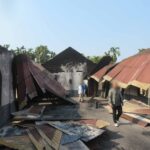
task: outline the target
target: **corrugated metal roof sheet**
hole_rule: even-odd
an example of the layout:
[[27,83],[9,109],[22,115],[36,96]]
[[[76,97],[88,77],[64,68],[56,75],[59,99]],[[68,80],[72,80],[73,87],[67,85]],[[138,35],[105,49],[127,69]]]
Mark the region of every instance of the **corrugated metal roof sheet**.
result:
[[112,61],[112,57],[108,56],[104,56],[100,59],[99,63],[95,66],[91,72],[90,73],[89,71],[87,76],[90,76],[94,74],[105,66],[111,63]]
[[91,78],[95,79],[98,83],[109,70],[110,69],[114,66],[114,64],[110,64],[105,66],[104,67],[91,76]]
[[144,52],[130,57],[122,61],[107,74],[107,75],[103,78],[109,81],[113,79],[117,80],[122,88],[126,88],[130,85],[131,85],[147,90],[150,86],[150,75],[149,77],[150,71],[150,52]]
[[33,62],[25,55],[19,55],[14,58],[14,66],[15,70],[14,77],[15,78],[14,81],[16,81],[16,85],[18,93],[19,104],[25,105],[25,101],[29,100],[28,99],[28,98],[32,99],[38,96],[40,96],[48,92],[57,97],[63,98],[64,100],[66,93],[66,92],[64,88],[54,79],[53,79],[51,74],[43,67],[40,65]]

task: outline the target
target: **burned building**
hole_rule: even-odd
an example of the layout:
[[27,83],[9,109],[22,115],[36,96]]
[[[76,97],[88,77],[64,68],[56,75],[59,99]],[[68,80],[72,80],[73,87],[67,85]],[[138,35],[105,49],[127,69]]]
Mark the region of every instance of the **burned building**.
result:
[[81,54],[74,49],[70,47],[67,48],[67,49],[63,51],[52,59],[44,64],[42,65],[54,75],[55,80],[56,80],[62,84],[65,89],[71,95],[77,95],[77,93],[78,87],[81,82],[83,82],[84,77],[88,74],[87,73],[91,72],[92,70],[95,66],[96,65]]
[[5,123],[7,122],[10,117],[10,113],[14,111],[15,110],[14,99],[13,83],[12,70],[12,61],[14,57],[13,53],[9,51],[5,48],[0,46],[0,114],[1,118],[0,125],[1,126]]

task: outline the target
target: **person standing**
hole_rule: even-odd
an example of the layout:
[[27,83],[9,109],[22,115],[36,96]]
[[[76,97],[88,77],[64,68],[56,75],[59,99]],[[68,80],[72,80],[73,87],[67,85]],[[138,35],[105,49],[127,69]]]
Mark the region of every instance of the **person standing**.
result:
[[79,101],[79,102],[83,102],[83,87],[81,83],[78,88]]
[[87,86],[84,82],[82,85],[83,91],[83,97],[85,97],[86,96]]
[[108,98],[108,100],[113,112],[113,118],[114,124],[117,128],[118,127],[119,119],[122,114],[123,99],[122,95],[120,91],[120,89],[117,82],[115,81],[112,82],[112,87],[109,91]]

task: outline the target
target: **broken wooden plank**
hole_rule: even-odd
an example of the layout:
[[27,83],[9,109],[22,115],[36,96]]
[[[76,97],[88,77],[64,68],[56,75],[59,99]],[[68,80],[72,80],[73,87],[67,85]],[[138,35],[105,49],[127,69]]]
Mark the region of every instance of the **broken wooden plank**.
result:
[[36,150],[36,149],[30,140],[28,136],[29,135],[25,135],[23,136],[16,136],[8,137],[0,138],[0,145],[3,145],[10,148],[20,150]]
[[62,132],[59,130],[54,128],[47,125],[40,125],[42,126],[37,126],[36,128],[39,133],[43,138],[46,142],[47,141],[48,144],[56,150],[58,150],[60,146],[62,136]]
[[33,129],[28,129],[27,132],[30,139],[36,148],[38,150],[52,150],[52,149],[40,135],[36,129],[35,128]]
[[47,106],[31,106],[30,108],[19,111],[12,113],[12,115],[17,117],[18,116],[22,117],[20,116],[24,117],[33,116],[30,118],[34,117],[32,118],[37,118],[41,116],[43,113],[46,107]]
[[35,115],[42,115],[46,107],[47,106],[43,106],[35,105],[36,106],[31,106],[28,112],[28,114]]
[[145,120],[146,119],[140,116],[135,115],[127,113],[123,113],[121,117],[130,121],[141,126],[145,127],[149,125],[150,123],[150,122],[148,122]]

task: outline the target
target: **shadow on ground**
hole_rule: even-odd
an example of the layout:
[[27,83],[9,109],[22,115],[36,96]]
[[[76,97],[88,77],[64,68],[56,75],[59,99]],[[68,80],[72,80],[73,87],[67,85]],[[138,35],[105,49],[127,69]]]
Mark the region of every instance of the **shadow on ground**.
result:
[[91,150],[126,150],[122,147],[121,147],[119,143],[112,141],[118,139],[124,137],[119,134],[117,133],[119,132],[113,132],[109,130],[105,130],[107,131],[105,132],[99,137],[98,137],[95,139],[87,143],[87,145],[90,149]]

